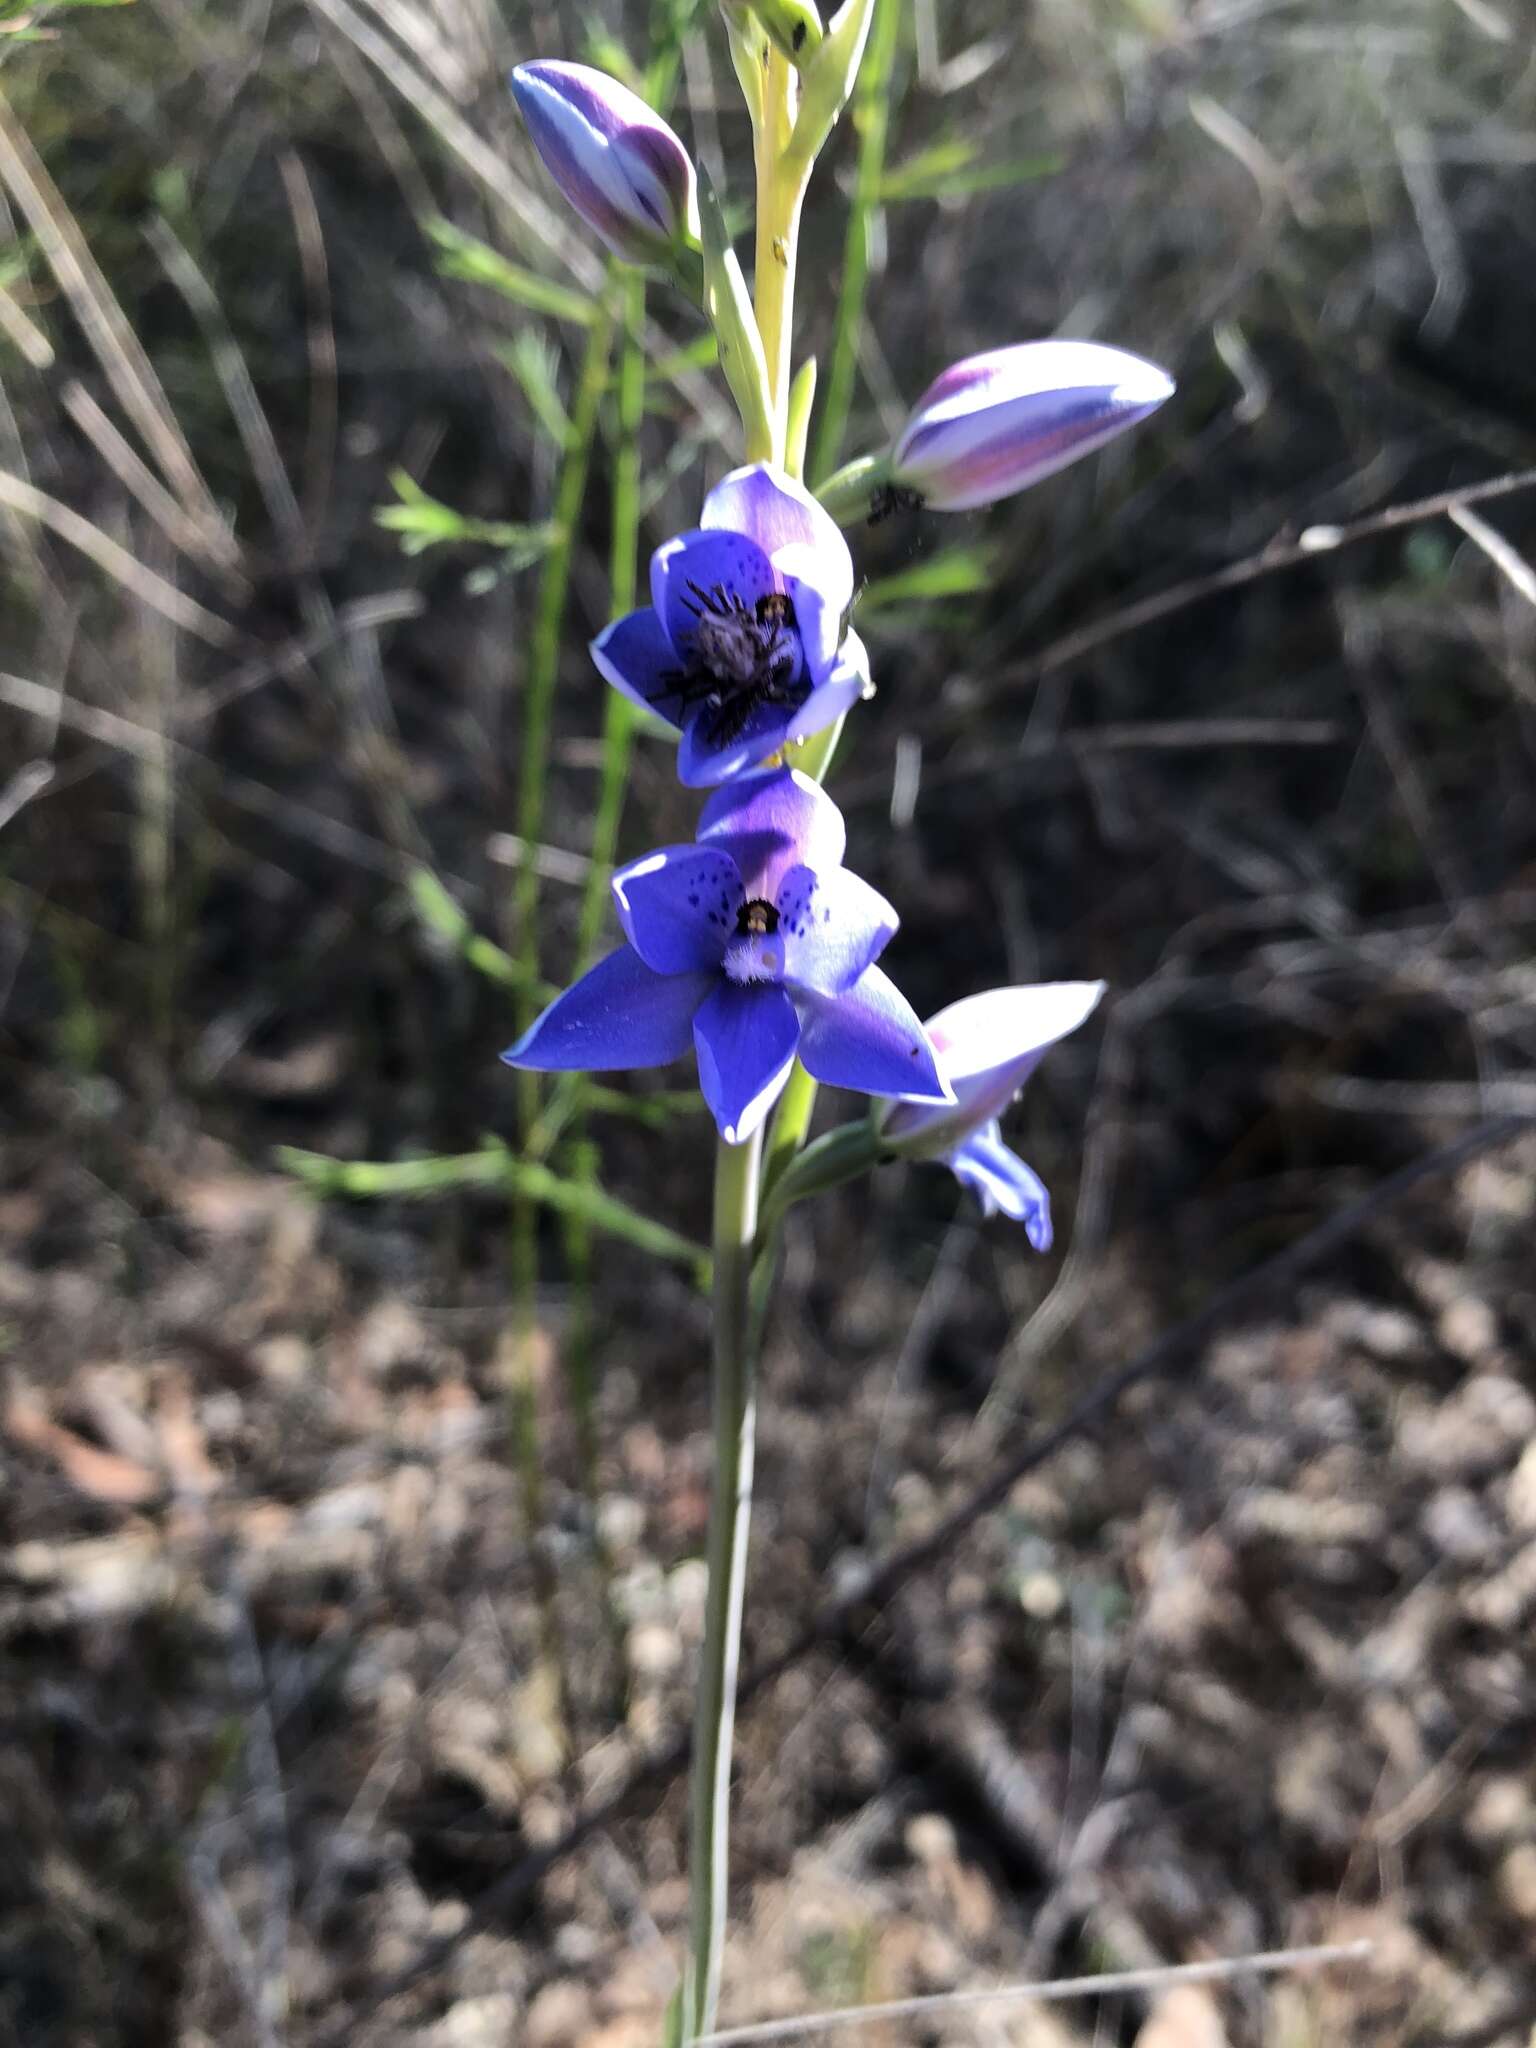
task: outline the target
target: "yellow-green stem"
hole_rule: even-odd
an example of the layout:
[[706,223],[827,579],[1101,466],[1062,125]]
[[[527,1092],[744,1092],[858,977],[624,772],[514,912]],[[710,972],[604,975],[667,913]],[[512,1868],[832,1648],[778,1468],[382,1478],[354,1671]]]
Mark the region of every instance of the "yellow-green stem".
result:
[[756,136],[757,206],[754,306],[768,369],[772,446],[766,451],[749,451],[749,457],[783,463],[787,443],[789,395],[792,371],[792,313],[800,216],[809,169],[791,162],[788,154],[797,86],[790,60],[772,48],[764,60],[764,111]]

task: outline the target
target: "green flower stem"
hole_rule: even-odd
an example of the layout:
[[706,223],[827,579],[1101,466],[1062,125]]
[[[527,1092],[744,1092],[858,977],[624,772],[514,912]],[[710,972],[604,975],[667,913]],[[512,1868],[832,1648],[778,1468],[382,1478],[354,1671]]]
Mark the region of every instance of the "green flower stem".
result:
[[876,0],[868,48],[859,74],[853,119],[859,134],[859,149],[846,236],[844,263],[824,400],[815,442],[812,474],[821,479],[836,465],[850,414],[868,276],[871,234],[884,170],[889,120],[889,87],[900,35],[903,0]]
[[805,1143],[817,1098],[817,1083],[797,1059],[779,1101],[773,1124],[764,1177],[764,1200],[771,1196]]
[[[697,1696],[691,1781],[690,1942],[678,2030],[685,2043],[713,2030],[726,1919],[731,1768],[754,1456],[754,1374],[764,1303],[753,1308],[763,1138],[760,1130],[742,1146],[719,1145],[714,1202],[713,1410],[714,1462],[709,1532],[706,1621]],[[788,59],[770,49],[749,99],[754,119],[757,172],[757,210],[754,312],[767,370],[768,446],[754,446],[750,423],[748,458],[783,461],[787,450],[791,381],[792,311],[799,216],[810,167],[787,162],[797,89]]]
[[685,2040],[713,2030],[727,1906],[730,1779],[754,1456],[756,1320],[751,1311],[762,1132],[744,1144],[718,1146],[714,1197],[713,1480],[708,1542],[708,1584],[705,1635],[697,1695],[691,1786],[690,1880],[691,1888],[690,1956],[684,1994]]
[[855,525],[868,518],[872,499],[890,477],[888,455],[860,457],[848,463],[816,488],[815,494],[829,514],[843,526]]

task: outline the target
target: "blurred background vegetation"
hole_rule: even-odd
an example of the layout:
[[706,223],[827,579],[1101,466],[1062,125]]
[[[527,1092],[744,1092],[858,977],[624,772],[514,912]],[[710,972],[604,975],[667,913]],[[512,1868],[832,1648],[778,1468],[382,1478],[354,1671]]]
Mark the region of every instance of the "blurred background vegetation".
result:
[[[556,1094],[529,1147],[499,1051],[523,1003],[590,949],[594,830],[625,855],[692,829],[665,745],[641,733],[618,815],[603,689],[584,650],[636,567],[735,455],[729,406],[679,300],[620,292],[532,159],[503,80],[530,53],[647,67],[716,182],[746,194],[747,125],[710,8],[476,0],[139,0],[0,20],[0,1811],[0,2043],[609,2042],[652,2040],[681,1906],[677,1791],[639,1801],[513,1914],[474,1914],[495,1879],[686,1719],[707,1477],[697,1240],[707,1229],[708,1132],[669,1073]],[[877,442],[942,366],[977,347],[1057,332],[1108,339],[1169,366],[1179,397],[1133,438],[986,516],[893,519],[853,537],[879,696],[854,722],[834,779],[860,865],[903,910],[891,965],[921,1012],[999,980],[1104,975],[1117,992],[1103,1033],[1064,1045],[1032,1088],[1020,1143],[1056,1195],[1059,1252],[1044,1262],[959,1211],[948,1176],[896,1167],[800,1226],[769,1352],[750,1636],[760,1652],[1136,1341],[1482,1107],[1534,1107],[1536,497],[1525,493],[1323,547],[1317,533],[1536,462],[1536,66],[1525,0],[880,0],[887,68],[819,167],[807,224],[797,353],[816,352],[846,455]],[[1461,1177],[1209,1360],[1208,1386],[1133,1413],[1031,1482],[888,1621],[898,1657],[833,1648],[774,1687],[746,1725],[731,2016],[1367,1931],[1377,1956],[1335,1980],[1181,2008],[953,2023],[944,2040],[1524,2043],[1536,2005],[1535,1316],[1528,1251],[1536,1154],[1527,1142]]]

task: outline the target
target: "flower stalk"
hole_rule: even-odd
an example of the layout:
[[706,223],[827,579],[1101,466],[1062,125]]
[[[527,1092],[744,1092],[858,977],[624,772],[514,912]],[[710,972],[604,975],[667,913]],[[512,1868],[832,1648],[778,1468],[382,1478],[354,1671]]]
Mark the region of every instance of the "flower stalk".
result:
[[690,1869],[690,1952],[684,1992],[685,2040],[713,2030],[727,1910],[730,1783],[755,1448],[755,1350],[751,1296],[762,1138],[760,1129],[743,1144],[719,1144],[715,1173],[712,1408],[713,1478],[707,1553],[708,1581],[705,1634],[697,1694],[691,1786]]
[[[847,713],[872,692],[867,652],[851,625],[858,581],[842,527],[908,510],[963,511],[1013,495],[1149,415],[1173,389],[1157,367],[1096,342],[1021,342],[953,363],[922,394],[890,446],[836,467],[849,416],[869,266],[868,233],[881,191],[889,88],[901,38],[901,0],[843,0],[824,25],[814,0],[718,0],[755,138],[756,235],[751,296],[721,200],[676,133],[625,85],[589,67],[554,61],[521,65],[512,79],[534,143],[571,205],[623,263],[669,275],[701,304],[741,420],[746,461],[711,486],[695,523],[655,548],[644,603],[636,600],[637,438],[644,398],[638,275],[593,307],[530,654],[519,832],[537,840],[557,643],[587,457],[615,329],[622,337],[613,515],[615,615],[590,644],[595,667],[611,686],[594,874],[579,925],[584,965],[598,935],[606,879],[624,938],[537,1014],[537,874],[529,865],[517,885],[521,1037],[502,1057],[519,1070],[522,1140],[545,1151],[595,1073],[696,1059],[701,1090],[718,1129],[713,1226],[713,1472],[706,1609],[694,1728],[688,1954],[668,2018],[667,2048],[684,2048],[714,2030],[726,1920],[732,1751],[752,1492],[755,1370],[789,1208],[900,1157],[939,1164],[1043,1251],[1051,1241],[1048,1191],[1003,1141],[999,1117],[1050,1045],[1083,1022],[1101,993],[1095,982],[994,990],[949,1006],[925,1027],[876,961],[899,924],[894,907],[844,865],[845,823],[823,787]],[[867,48],[856,187],[819,432],[811,435],[817,363],[794,365],[793,310],[801,213],[814,163],[855,89]],[[677,731],[679,782],[709,791],[692,843],[660,847],[611,873],[630,738],[639,712]],[[870,1114],[808,1143],[819,1082],[874,1097]],[[513,1215],[518,1300],[532,1302],[531,1208]],[[540,1117],[538,1073],[566,1076]],[[587,1260],[584,1218],[573,1233],[575,1264]],[[803,482],[809,445],[820,484],[814,497]],[[587,1184],[591,1155],[573,1150]]]
[[[690,1956],[684,1990],[685,2040],[708,2033],[714,2027],[727,1911],[731,1772],[755,1445],[755,1364],[762,1317],[753,1313],[753,1272],[763,1140],[761,1126],[744,1145],[719,1144],[715,1174],[712,1399],[714,1460],[709,1531],[706,1624],[697,1701],[691,1788],[690,1881]],[[768,447],[747,452],[782,464],[788,444],[796,244],[806,174],[784,178],[797,84],[789,58],[776,48],[764,54],[760,114],[755,122],[757,203],[754,310],[766,368]]]

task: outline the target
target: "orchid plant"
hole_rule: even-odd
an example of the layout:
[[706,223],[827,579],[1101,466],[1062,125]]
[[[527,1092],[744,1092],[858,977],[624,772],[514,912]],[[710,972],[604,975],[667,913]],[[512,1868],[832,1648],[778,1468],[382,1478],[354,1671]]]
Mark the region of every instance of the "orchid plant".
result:
[[[1050,1046],[1085,1022],[1103,993],[1097,981],[1003,988],[964,997],[923,1024],[879,963],[899,926],[893,906],[844,864],[845,822],[821,784],[845,720],[871,692],[869,655],[849,623],[856,568],[843,528],[902,512],[966,510],[1020,491],[1147,417],[1174,389],[1155,365],[1094,341],[1021,340],[952,365],[926,391],[889,447],[857,458],[809,490],[801,476],[815,366],[791,376],[799,217],[814,164],[854,88],[877,0],[847,0],[825,24],[808,0],[719,0],[723,26],[753,126],[756,161],[756,287],[750,299],[715,196],[675,131],[626,85],[581,63],[527,62],[512,80],[533,143],[569,204],[623,263],[661,272],[702,309],[742,419],[745,460],[709,489],[694,526],[664,541],[651,556],[649,604],[623,610],[590,644],[596,669],[622,696],[675,731],[681,783],[709,791],[692,844],[666,846],[616,870],[610,894],[623,940],[535,1017],[504,1058],[527,1073],[654,1067],[694,1054],[701,1092],[718,1129],[713,1255],[715,1477],[708,1556],[710,1579],[693,1758],[690,1947],[671,2018],[671,2039],[692,2042],[714,2028],[725,1915],[730,1766],[752,1464],[753,1373],[784,1217],[792,1204],[900,1156],[946,1165],[983,1207],[1015,1221],[1038,1252],[1052,1242],[1047,1190],[1003,1142],[999,1120]],[[818,1084],[869,1097],[867,1112],[807,1143]]]

